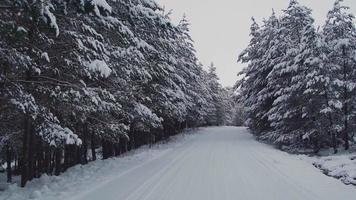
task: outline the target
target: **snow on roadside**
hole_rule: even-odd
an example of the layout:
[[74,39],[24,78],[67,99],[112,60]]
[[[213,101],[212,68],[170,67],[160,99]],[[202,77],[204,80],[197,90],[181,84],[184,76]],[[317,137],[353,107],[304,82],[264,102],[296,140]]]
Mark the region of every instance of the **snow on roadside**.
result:
[[343,183],[348,184],[346,185],[352,184],[356,186],[356,154],[352,154],[348,155],[339,155],[323,157],[316,160],[313,164],[318,168],[322,170],[326,175],[334,177],[340,179]]
[[300,156],[300,158],[307,161],[312,164],[317,168],[321,170],[325,175],[333,177],[338,179],[342,181],[344,184],[349,185],[351,184],[356,186],[356,153],[340,153],[342,154],[330,155],[326,155],[317,157],[317,156],[308,157],[306,156]]
[[158,143],[151,148],[144,146],[136,150],[129,152],[122,156],[105,160],[98,160],[85,165],[78,165],[71,168],[59,176],[52,176],[42,175],[40,179],[35,179],[27,184],[25,188],[18,187],[16,184],[10,185],[7,190],[0,192],[0,200],[55,200],[68,199],[78,193],[78,191],[85,191],[89,189],[114,179],[124,173],[143,164],[168,153],[173,149],[196,136],[196,131],[186,131],[185,133],[170,138],[169,142]]

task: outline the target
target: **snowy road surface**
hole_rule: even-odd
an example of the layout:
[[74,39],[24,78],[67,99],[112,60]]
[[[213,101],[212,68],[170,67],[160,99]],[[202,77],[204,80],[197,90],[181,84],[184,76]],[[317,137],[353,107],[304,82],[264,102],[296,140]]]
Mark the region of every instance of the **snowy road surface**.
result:
[[200,130],[200,134],[193,138],[159,156],[123,173],[116,178],[103,184],[98,183],[96,187],[72,197],[72,200],[201,200],[322,200],[347,200],[356,199],[356,188],[344,185],[340,181],[326,176],[310,164],[293,156],[257,142],[247,132],[246,128],[226,127],[220,128],[208,128]]

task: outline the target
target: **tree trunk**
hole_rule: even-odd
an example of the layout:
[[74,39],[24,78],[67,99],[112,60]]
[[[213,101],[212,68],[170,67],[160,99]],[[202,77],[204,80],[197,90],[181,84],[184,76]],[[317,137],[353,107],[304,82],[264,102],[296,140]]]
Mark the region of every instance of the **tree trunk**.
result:
[[84,162],[83,159],[83,150],[82,146],[73,146],[73,149],[74,147],[76,157],[74,158],[77,158],[73,160],[73,162],[72,166],[74,166],[78,164],[80,164]]
[[38,144],[36,156],[37,158],[37,164],[35,177],[39,178],[41,174],[45,171],[44,154],[45,150],[44,149],[43,143],[38,137],[37,140]]
[[[331,113],[329,111],[328,115],[329,125],[329,135],[331,135],[332,145],[334,152],[335,155],[337,152],[337,147],[336,134],[334,130],[333,132],[333,121]],[[327,89],[325,85],[324,88],[325,93],[324,97],[325,95],[326,104],[329,108],[330,107],[329,102],[328,90]]]
[[113,155],[118,156],[122,155],[121,154],[121,139],[120,142],[115,144],[114,145],[114,150],[115,154]]
[[[343,101],[344,101],[343,107],[344,115],[344,128],[343,137],[345,150],[348,150],[349,148],[349,143],[348,126],[348,117],[349,113],[348,108],[348,101],[347,103],[349,96],[348,98],[347,83],[347,74],[348,76],[347,64],[344,58],[343,69],[344,77],[344,97]],[[344,46],[343,49],[343,55],[346,55],[346,50]]]
[[125,137],[124,144],[124,152],[127,152],[128,150],[128,141]]
[[104,140],[102,140],[102,153],[103,159],[108,159],[110,156],[110,143],[108,141]]
[[13,169],[14,174],[17,174],[18,172],[18,159],[16,155],[14,158],[14,171]]
[[50,168],[50,174],[52,175],[55,169],[56,158],[55,154],[56,156],[56,149],[52,150],[51,149],[51,153],[50,157],[51,155]]
[[152,147],[151,140],[151,134],[150,133],[146,133],[146,135],[145,133],[146,139],[145,143],[149,145],[149,149],[150,148]]
[[344,113],[345,117],[344,122],[344,131],[343,135],[344,145],[345,150],[348,150],[349,148],[349,142],[348,127],[348,114],[347,103],[345,103],[344,108]]
[[12,151],[10,146],[8,145],[6,149],[6,154],[7,170],[7,182],[10,183],[12,182],[12,168],[11,164],[12,160]]
[[61,149],[60,149],[56,149],[55,152],[55,174],[56,176],[60,175],[62,167],[61,169],[62,151]]
[[69,145],[65,145],[64,148],[64,170],[68,169],[70,166],[71,161],[70,160],[70,149]]
[[[348,99],[347,91],[347,87],[345,84],[344,89],[344,103],[343,107],[344,121],[344,129],[343,134],[344,146],[345,150],[348,150],[349,148],[349,144],[348,127],[348,108],[347,97]],[[346,74],[345,75],[346,77]]]
[[50,169],[51,157],[51,152],[49,147],[47,146],[43,149],[45,149],[44,155],[45,153],[44,157],[43,172],[46,173],[50,174],[51,173]]
[[83,129],[83,139],[82,137],[83,144],[81,148],[80,146],[81,152],[80,151],[81,160],[81,164],[87,164],[88,162],[87,156],[88,150],[87,152],[88,146],[88,141],[87,137],[88,133],[88,128],[86,123],[85,122]]
[[130,150],[131,150],[135,149],[136,145],[135,131],[131,131],[130,144]]
[[337,147],[336,133],[335,132],[331,130],[332,132],[331,131],[332,137],[332,142],[334,153],[335,154],[338,152]]
[[28,180],[32,181],[31,180],[35,177],[35,160],[36,147],[37,145],[35,143],[34,128],[31,126],[29,137],[29,150],[28,163],[29,169]]
[[28,158],[29,154],[29,137],[31,126],[30,116],[26,115],[25,114],[24,125],[23,142],[22,149],[21,168],[21,187],[23,187],[25,186],[27,181],[28,181],[29,168]]
[[95,139],[93,131],[91,134],[91,148],[92,160],[94,161],[98,158],[96,158],[95,143]]

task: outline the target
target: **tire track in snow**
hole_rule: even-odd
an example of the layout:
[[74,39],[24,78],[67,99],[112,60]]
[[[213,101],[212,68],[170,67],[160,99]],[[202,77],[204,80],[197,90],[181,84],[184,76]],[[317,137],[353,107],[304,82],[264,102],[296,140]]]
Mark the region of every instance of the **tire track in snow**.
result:
[[147,192],[149,193],[148,189],[152,188],[151,193],[156,188],[155,186],[159,185],[162,178],[165,175],[169,172],[171,167],[176,165],[185,155],[189,150],[190,149],[185,149],[184,151],[179,153],[174,159],[161,169],[154,174],[153,176],[148,179],[135,190],[124,200],[145,200],[150,196],[146,194],[146,197],[142,196]]
[[238,199],[245,200],[334,200],[338,199],[347,200],[353,200],[356,195],[356,189],[344,185],[338,181],[325,176],[308,163],[297,159],[292,155],[287,154],[255,141],[245,128],[227,127],[209,128],[201,130],[199,135],[193,139],[173,148],[164,154],[129,171],[123,176],[116,177],[103,187],[95,187],[92,192],[81,196],[82,198],[75,200],[98,200],[102,198],[106,200],[234,200]]

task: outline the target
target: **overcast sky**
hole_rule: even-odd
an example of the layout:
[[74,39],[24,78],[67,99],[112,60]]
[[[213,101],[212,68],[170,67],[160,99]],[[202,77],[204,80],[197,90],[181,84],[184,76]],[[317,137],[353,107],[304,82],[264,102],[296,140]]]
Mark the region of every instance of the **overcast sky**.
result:
[[[167,11],[173,10],[172,19],[177,23],[185,13],[191,24],[191,34],[195,42],[195,46],[197,50],[199,60],[206,66],[213,62],[215,63],[221,83],[225,86],[232,86],[237,79],[237,73],[244,67],[236,61],[239,53],[248,45],[249,39],[249,30],[251,22],[251,17],[254,16],[259,23],[264,18],[269,18],[273,7],[278,14],[289,5],[289,0],[157,0],[161,5],[165,7]],[[299,0],[300,3],[313,9],[313,15],[318,25],[323,24],[328,10],[332,8],[334,0]],[[344,4],[351,7],[351,12],[356,15],[356,0],[345,0]]]

